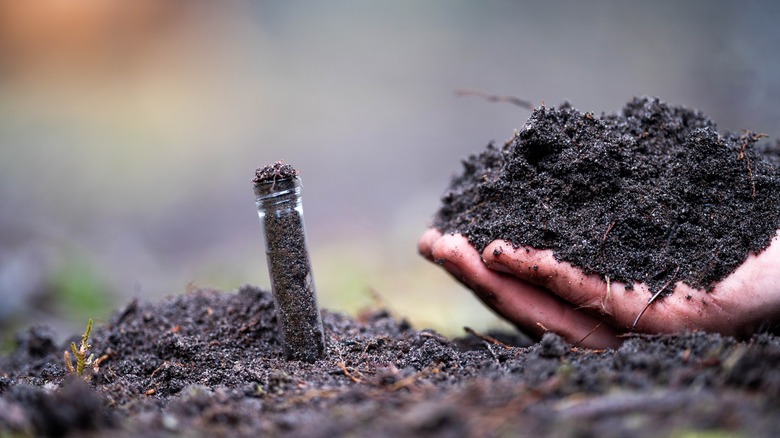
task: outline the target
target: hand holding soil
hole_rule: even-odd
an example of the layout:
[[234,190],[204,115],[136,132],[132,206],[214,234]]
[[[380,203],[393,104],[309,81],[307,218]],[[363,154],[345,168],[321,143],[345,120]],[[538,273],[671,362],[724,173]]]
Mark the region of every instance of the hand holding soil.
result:
[[[510,242],[499,240],[490,243],[481,254],[462,235],[444,235],[431,228],[421,238],[418,249],[427,258],[439,264],[465,285],[474,291],[481,300],[504,318],[518,326],[522,331],[540,336],[548,330],[562,335],[567,341],[594,348],[615,347],[620,344],[619,334],[632,330],[651,333],[673,333],[700,329],[730,335],[746,336],[780,319],[780,236],[776,236],[769,247],[759,255],[751,255],[735,272],[716,284],[711,291],[695,289],[681,282],[670,285],[671,295],[647,306],[650,290],[646,284],[639,284],[628,290],[623,282],[607,282],[599,275],[585,273],[568,263],[556,261],[552,251],[521,247],[515,249]],[[633,330],[632,325],[644,308],[647,307]]]
[[566,103],[558,108],[537,108],[520,132],[501,147],[491,143],[486,150],[465,160],[463,173],[454,178],[428,232],[420,239],[419,251],[430,260],[441,264],[497,313],[529,333],[558,332],[569,341],[592,347],[618,346],[619,334],[631,331],[669,333],[698,329],[745,337],[780,320],[780,186],[778,146],[756,144],[764,136],[747,131],[741,134],[718,133],[714,123],[698,111],[670,106],[654,98],[635,98],[618,114],[597,116],[579,112]]

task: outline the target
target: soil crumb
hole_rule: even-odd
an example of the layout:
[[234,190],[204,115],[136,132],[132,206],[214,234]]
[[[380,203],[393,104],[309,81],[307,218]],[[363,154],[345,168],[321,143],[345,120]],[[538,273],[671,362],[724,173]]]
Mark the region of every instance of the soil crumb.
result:
[[278,161],[274,163],[257,169],[255,173],[255,178],[251,181],[256,185],[269,182],[274,182],[279,179],[284,179],[295,178],[300,173],[294,167],[281,161]]
[[510,240],[514,245],[553,250],[557,259],[624,283],[644,282],[655,292],[673,277],[693,287],[708,290],[738,267],[750,253],[758,253],[767,247],[780,226],[780,181],[778,174],[778,144],[756,144],[762,136],[748,131],[741,134],[717,133],[716,125],[701,112],[665,104],[655,97],[631,99],[619,114],[596,115],[579,112],[567,104],[554,108],[537,107],[521,130],[503,146],[490,143],[485,151],[464,160],[464,171],[453,179],[432,225],[444,233],[462,233],[481,251],[494,239]]
[[278,338],[273,299],[269,291],[247,286],[233,293],[201,289],[153,303],[134,301],[114,314],[106,325],[94,325],[91,352],[101,360],[99,369],[82,378],[66,375],[62,354],[71,340],[78,342],[78,333],[62,345],[55,345],[50,329],[34,327],[18,335],[16,351],[0,359],[0,436],[107,436],[116,437],[222,436],[239,437],[276,436],[326,437],[339,436],[427,436],[450,437],[493,436],[685,436],[701,432],[716,435],[770,436],[780,428],[780,338],[759,334],[746,343],[708,333],[629,337],[618,350],[595,351],[573,347],[551,332],[535,345],[520,344],[517,337],[492,333],[451,340],[429,330],[416,330],[382,309],[369,309],[356,318],[323,311],[329,357],[314,363],[284,360]]

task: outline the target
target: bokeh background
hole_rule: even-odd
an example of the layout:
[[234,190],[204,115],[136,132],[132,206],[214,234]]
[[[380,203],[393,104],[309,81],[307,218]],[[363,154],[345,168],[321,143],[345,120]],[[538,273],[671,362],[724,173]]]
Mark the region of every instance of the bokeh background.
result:
[[671,103],[700,108],[724,130],[750,129],[780,138],[780,1],[488,1],[300,2],[113,0],[12,0],[0,2],[0,327],[6,340],[12,331],[33,323],[49,323],[64,336],[81,331],[89,316],[100,322],[133,297],[150,299],[202,286],[233,290],[245,283],[269,285],[263,245],[250,182],[256,167],[282,159],[300,169],[304,184],[304,208],[321,306],[353,313],[378,299],[415,325],[458,335],[465,324],[484,331],[498,322],[467,290],[416,254],[416,240],[437,208],[439,198],[465,155],[482,150],[490,140],[504,141],[527,120],[528,109],[453,94],[454,89],[474,89],[553,105],[568,100],[583,111],[615,112],[633,95],[656,95]]

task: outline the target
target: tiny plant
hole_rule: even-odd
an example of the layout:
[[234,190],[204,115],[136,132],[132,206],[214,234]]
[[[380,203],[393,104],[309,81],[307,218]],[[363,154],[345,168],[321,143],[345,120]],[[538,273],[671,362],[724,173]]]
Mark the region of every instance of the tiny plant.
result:
[[75,368],[72,361],[69,351],[64,351],[64,359],[67,370],[71,373],[79,376],[83,376],[85,369],[94,362],[94,354],[88,354],[91,346],[88,342],[92,328],[93,320],[89,319],[87,327],[81,339],[81,343],[78,348],[74,342],[71,343],[71,350],[75,358]]

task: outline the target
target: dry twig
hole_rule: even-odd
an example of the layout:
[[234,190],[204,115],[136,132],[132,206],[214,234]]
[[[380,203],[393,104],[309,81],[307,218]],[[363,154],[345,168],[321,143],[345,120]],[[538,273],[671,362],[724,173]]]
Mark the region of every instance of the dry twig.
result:
[[756,191],[756,186],[749,156],[746,152],[747,147],[762,138],[767,137],[767,134],[754,133],[747,131],[741,137],[742,143],[737,160],[745,159],[746,161],[748,171],[751,184],[751,197],[755,199]]
[[340,361],[337,365],[347,377],[349,377],[353,382],[358,383],[362,383],[362,379],[359,378],[353,375],[347,368],[344,362]]
[[512,96],[492,95],[479,90],[456,89],[454,92],[456,96],[460,97],[467,96],[477,96],[491,102],[506,102],[532,111],[535,108],[531,102]]
[[471,328],[466,326],[462,327],[467,333],[471,334],[484,341],[493,344],[500,346],[506,349],[510,349],[514,347],[506,344],[491,336],[479,333]]
[[603,321],[599,321],[599,323],[588,333],[585,336],[575,343],[573,345],[574,348],[578,347],[582,342],[583,342],[591,335],[602,325]]
[[602,311],[606,314],[612,314],[606,310],[606,304],[609,300],[611,295],[611,280],[609,276],[605,274],[606,288],[606,292],[604,297],[601,301],[601,305]]
[[634,322],[633,322],[631,330],[634,330],[638,322],[641,317],[649,307],[660,295],[675,279],[680,268],[681,267],[677,266],[676,270],[670,279],[649,299],[647,304],[637,316]]
[[608,226],[603,236],[602,241],[602,245],[606,240],[609,233],[612,229],[614,226],[616,222],[616,220],[613,220]]

